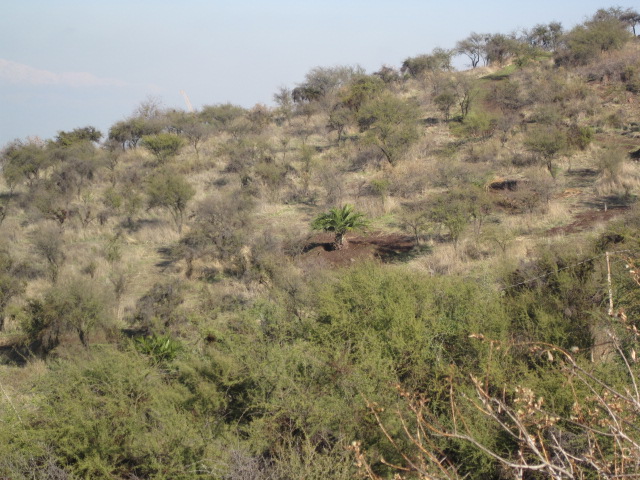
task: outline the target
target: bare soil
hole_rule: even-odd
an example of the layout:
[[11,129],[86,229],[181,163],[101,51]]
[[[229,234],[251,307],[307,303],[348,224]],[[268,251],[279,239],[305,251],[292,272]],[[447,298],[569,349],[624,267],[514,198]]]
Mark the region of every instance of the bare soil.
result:
[[608,221],[615,217],[624,213],[628,210],[628,207],[622,206],[618,206],[603,210],[589,210],[578,213],[573,217],[574,221],[567,225],[557,227],[547,230],[547,235],[563,235],[576,233],[588,230],[598,223],[603,223]]
[[346,235],[346,245],[338,251],[333,248],[334,235],[329,233],[317,234],[310,238],[304,247],[301,260],[304,262],[315,261],[331,266],[345,266],[358,261],[376,259],[386,262],[405,261],[421,253],[425,253],[426,247],[417,248],[413,237],[407,235],[375,233],[365,235]]

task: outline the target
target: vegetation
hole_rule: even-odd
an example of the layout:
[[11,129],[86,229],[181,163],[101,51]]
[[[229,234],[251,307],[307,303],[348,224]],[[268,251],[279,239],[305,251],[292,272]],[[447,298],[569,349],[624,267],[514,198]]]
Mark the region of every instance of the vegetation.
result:
[[323,230],[335,233],[334,248],[339,250],[347,246],[345,236],[347,232],[365,227],[368,223],[365,219],[363,214],[355,211],[351,205],[346,205],[341,208],[333,208],[328,212],[320,215],[314,219],[311,225],[312,229],[317,230]]
[[[299,84],[275,92],[275,106],[208,105],[196,112],[172,111],[151,97],[103,135],[92,126],[63,131],[51,140],[32,138],[9,142],[0,153],[0,478],[69,479],[74,478],[241,479],[558,479],[635,478],[639,477],[638,320],[640,312],[640,225],[636,200],[640,189],[639,43],[632,37],[640,16],[634,11],[610,7],[568,30],[554,22],[511,34],[472,33],[451,49],[437,49],[369,74],[357,66],[314,67]],[[455,54],[471,62],[469,71],[453,71]],[[362,230],[347,249],[346,234]],[[335,235],[330,249],[324,231]]]

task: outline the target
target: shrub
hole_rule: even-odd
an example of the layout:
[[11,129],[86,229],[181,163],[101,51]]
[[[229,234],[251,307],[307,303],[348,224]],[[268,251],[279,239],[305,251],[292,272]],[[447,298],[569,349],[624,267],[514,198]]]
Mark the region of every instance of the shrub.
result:
[[178,135],[167,133],[159,133],[154,135],[149,135],[142,137],[142,145],[154,155],[156,156],[159,164],[162,164],[172,157],[178,154],[180,150],[186,143],[184,139]]
[[25,313],[22,326],[33,349],[42,355],[46,355],[58,346],[63,335],[68,332],[76,333],[83,346],[88,348],[89,342],[89,335],[98,327],[106,328],[109,318],[107,304],[103,293],[84,279],[72,279],[53,287],[45,294],[43,300],[35,299],[29,300]]
[[[16,478],[212,478],[212,456],[220,453],[208,451],[207,444],[212,438],[213,432],[206,434],[194,426],[192,417],[183,407],[189,399],[189,393],[178,385],[169,384],[137,354],[107,347],[103,349],[95,349],[81,361],[62,361],[51,366],[47,373],[36,383],[37,399],[30,410],[23,413],[22,420],[7,443],[1,442],[0,472],[6,473],[7,460],[12,461],[14,471],[18,470]],[[42,464],[57,475],[33,477],[34,470],[45,470]]]

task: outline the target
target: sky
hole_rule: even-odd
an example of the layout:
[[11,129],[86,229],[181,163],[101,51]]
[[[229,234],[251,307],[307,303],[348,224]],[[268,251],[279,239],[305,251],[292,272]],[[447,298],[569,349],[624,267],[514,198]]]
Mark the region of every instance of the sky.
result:
[[[438,1],[428,0],[225,0],[0,0],[0,147],[13,140],[36,136],[52,139],[58,131],[93,125],[106,134],[110,126],[130,115],[140,103],[152,97],[168,108],[187,109],[180,91],[185,90],[194,107],[229,102],[247,107],[260,103],[271,105],[273,94],[282,86],[293,88],[316,66],[361,65],[371,74],[383,65],[399,67],[405,58],[429,52],[435,47],[450,48],[471,33],[504,33],[558,20],[568,29],[583,21],[598,9],[614,6],[637,8],[636,2],[621,1],[610,4],[590,0],[538,1],[473,0]],[[457,64],[464,67],[462,57]]]

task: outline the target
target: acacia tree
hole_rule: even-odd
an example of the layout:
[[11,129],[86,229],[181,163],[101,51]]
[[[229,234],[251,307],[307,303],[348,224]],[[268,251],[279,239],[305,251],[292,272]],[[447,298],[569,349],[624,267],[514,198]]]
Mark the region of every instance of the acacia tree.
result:
[[159,207],[168,210],[175,222],[178,233],[181,233],[185,210],[189,201],[194,196],[195,191],[191,185],[180,175],[173,172],[163,171],[152,177],[147,187],[148,201],[149,208]]
[[321,230],[335,233],[334,249],[339,250],[347,247],[347,242],[345,236],[347,232],[363,228],[367,226],[368,222],[363,214],[354,210],[353,206],[347,204],[340,208],[334,208],[320,215],[314,219],[311,225],[313,230]]
[[425,54],[405,59],[401,67],[401,73],[409,75],[414,78],[426,72],[449,71],[452,69],[451,61],[452,59],[453,51],[443,49],[438,47],[433,50],[431,54]]
[[380,96],[363,105],[358,112],[357,120],[361,130],[364,134],[363,142],[377,146],[390,164],[395,165],[400,157],[418,140],[420,135],[418,127],[419,111],[418,107],[414,102],[402,99],[387,93]]
[[34,348],[44,355],[51,351],[60,343],[61,337],[65,332],[73,332],[77,334],[80,341],[84,347],[88,347],[89,334],[97,327],[106,325],[108,318],[105,299],[102,292],[93,285],[79,279],[73,279],[63,284],[54,286],[45,294],[43,299],[30,299],[26,308],[23,328]]
[[142,138],[143,146],[156,156],[158,163],[163,164],[170,158],[176,155],[180,150],[184,146],[185,142],[183,138],[177,135],[168,133],[160,133],[158,134],[145,136]]
[[486,63],[486,47],[488,35],[486,34],[481,34],[473,32],[467,38],[457,42],[455,50],[456,54],[461,54],[467,56],[471,62],[472,68],[476,68],[481,60],[485,59]]
[[2,166],[2,174],[11,191],[21,182],[25,180],[31,185],[39,176],[41,171],[48,167],[51,163],[51,159],[47,152],[44,143],[30,140],[24,141],[16,140],[4,148],[0,155],[0,159]]
[[102,133],[93,126],[88,126],[81,128],[77,128],[69,132],[59,131],[55,139],[56,144],[63,147],[68,147],[81,142],[98,142],[102,137]]
[[550,174],[555,177],[556,172],[554,162],[555,157],[566,150],[568,146],[567,136],[565,132],[555,127],[549,126],[545,127],[540,127],[529,131],[524,141],[526,147],[532,152],[541,155],[546,166]]

